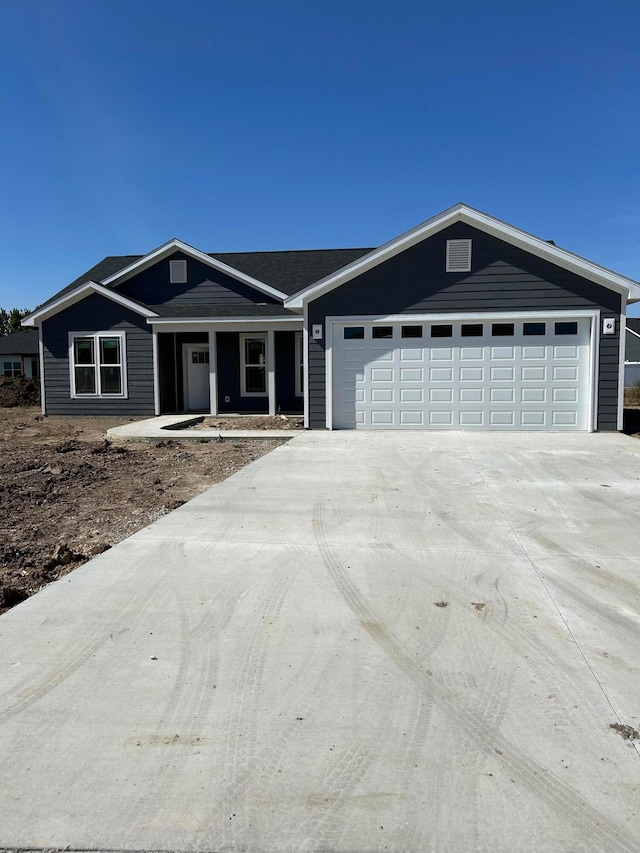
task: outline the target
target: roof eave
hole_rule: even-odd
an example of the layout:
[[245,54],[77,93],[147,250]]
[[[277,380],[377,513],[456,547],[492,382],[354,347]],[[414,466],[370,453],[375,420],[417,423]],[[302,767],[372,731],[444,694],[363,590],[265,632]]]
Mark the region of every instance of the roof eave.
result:
[[120,295],[98,283],[89,280],[59,299],[32,313],[22,321],[22,325],[29,328],[36,328],[48,318],[75,304],[93,293],[113,301],[146,318],[151,318],[159,315],[140,304]]

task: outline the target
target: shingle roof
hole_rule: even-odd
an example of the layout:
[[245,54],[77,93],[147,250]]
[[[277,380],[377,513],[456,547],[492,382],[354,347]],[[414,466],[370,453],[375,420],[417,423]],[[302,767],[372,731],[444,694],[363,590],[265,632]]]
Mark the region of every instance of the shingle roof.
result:
[[[288,295],[293,294],[371,251],[368,247],[352,249],[332,249],[234,253],[207,253],[212,257]],[[40,309],[88,281],[101,282],[144,257],[144,255],[129,255],[125,256],[108,256],[73,281],[39,306]]]
[[37,329],[25,329],[5,336],[0,336],[0,354],[10,354],[23,355],[38,354],[39,350],[39,337]]

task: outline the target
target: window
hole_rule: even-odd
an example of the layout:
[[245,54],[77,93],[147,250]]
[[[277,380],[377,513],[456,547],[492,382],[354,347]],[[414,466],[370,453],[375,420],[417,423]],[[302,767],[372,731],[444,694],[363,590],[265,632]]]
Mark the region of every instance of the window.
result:
[[295,396],[303,396],[304,390],[304,340],[302,332],[295,332],[295,346],[296,360],[295,365],[296,369]]
[[174,284],[183,283],[187,283],[187,260],[169,260],[170,278],[170,283]]
[[498,337],[499,336],[505,337],[514,335],[514,323],[492,323],[492,336]]
[[414,326],[401,326],[401,334],[402,338],[422,338],[423,334],[422,326],[418,325]]
[[364,327],[345,327],[344,330],[343,336],[345,340],[354,339],[364,339]]
[[126,382],[124,366],[125,333],[70,333],[70,353],[69,357],[71,377],[71,397],[93,396],[98,397],[126,397]]
[[577,322],[555,322],[555,335],[577,335],[578,330],[578,326]]
[[440,324],[438,325],[431,325],[431,338],[448,338],[452,337],[452,324]]
[[393,337],[393,326],[373,326],[372,329],[372,339],[388,339]]
[[471,259],[472,243],[471,239],[446,240],[446,272],[467,272],[471,271]]
[[483,324],[461,324],[461,337],[481,337],[483,334]]
[[267,386],[267,340],[266,335],[241,334],[240,338],[241,356],[241,396],[264,396],[268,395]]
[[525,322],[523,325],[523,334],[526,336],[541,336],[546,334],[546,324],[543,322],[538,323],[536,322]]
[[7,377],[17,377],[22,375],[21,362],[19,361],[3,361],[3,375]]

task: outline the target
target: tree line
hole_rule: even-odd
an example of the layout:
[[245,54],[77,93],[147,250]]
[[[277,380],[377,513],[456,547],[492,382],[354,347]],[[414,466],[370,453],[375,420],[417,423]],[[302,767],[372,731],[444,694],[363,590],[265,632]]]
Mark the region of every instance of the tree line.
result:
[[0,336],[5,336],[21,329],[21,320],[31,313],[31,309],[23,309],[13,308],[7,311],[6,309],[0,308]]

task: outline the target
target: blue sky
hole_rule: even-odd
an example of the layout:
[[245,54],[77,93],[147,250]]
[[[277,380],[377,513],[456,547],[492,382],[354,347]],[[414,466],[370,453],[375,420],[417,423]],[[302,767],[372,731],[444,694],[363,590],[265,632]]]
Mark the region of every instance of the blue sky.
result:
[[32,308],[108,254],[144,253],[174,236],[209,252],[378,245],[460,200],[635,279],[640,279],[640,4],[635,0],[606,4],[589,0],[431,3],[425,2],[255,2],[206,0],[5,0],[0,18],[0,89],[4,131],[0,136],[3,187],[0,196],[3,273],[0,282],[0,306]]

